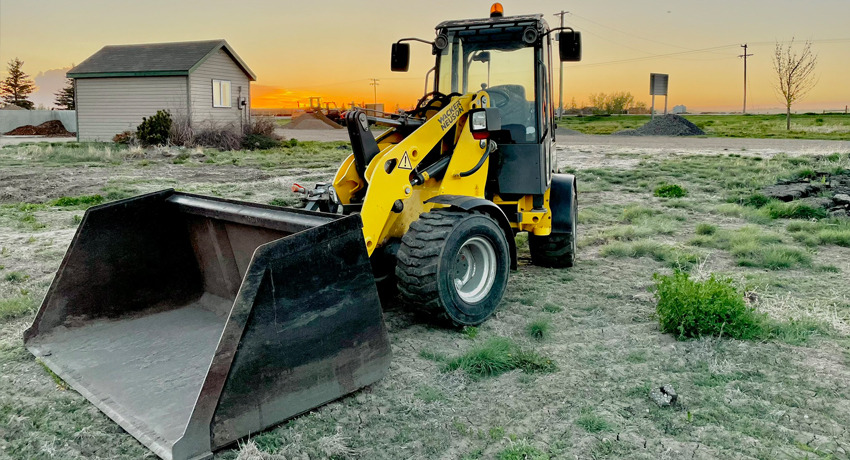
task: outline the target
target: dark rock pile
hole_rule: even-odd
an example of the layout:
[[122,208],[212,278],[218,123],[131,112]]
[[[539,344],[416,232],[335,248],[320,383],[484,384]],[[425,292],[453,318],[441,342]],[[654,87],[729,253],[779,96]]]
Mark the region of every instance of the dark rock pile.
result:
[[644,125],[636,129],[623,130],[613,133],[613,135],[642,136],[690,136],[705,135],[704,131],[683,117],[673,114],[667,114],[669,115],[657,116]]
[[818,173],[812,178],[793,180],[785,180],[762,189],[762,194],[769,198],[773,198],[786,202],[797,200],[814,207],[825,208],[832,216],[850,216],[850,170],[840,174]]

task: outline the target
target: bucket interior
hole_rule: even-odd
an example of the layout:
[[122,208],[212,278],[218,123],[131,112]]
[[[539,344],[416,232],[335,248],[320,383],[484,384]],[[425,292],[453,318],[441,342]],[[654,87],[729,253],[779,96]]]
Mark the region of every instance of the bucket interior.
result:
[[171,193],[149,195],[88,211],[31,329],[26,332],[26,346],[51,369],[163,458],[171,458],[171,447],[184,435],[223,333],[256,249],[262,245],[332,221],[333,216]]

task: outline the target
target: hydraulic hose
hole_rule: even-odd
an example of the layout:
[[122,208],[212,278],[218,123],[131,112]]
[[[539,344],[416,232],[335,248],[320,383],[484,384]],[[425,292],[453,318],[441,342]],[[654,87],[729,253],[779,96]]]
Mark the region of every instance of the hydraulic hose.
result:
[[490,153],[497,148],[497,143],[491,140],[488,143],[487,148],[478,163],[471,169],[467,171],[457,174],[457,176],[462,177],[467,177],[477,172],[483,165],[488,158]]

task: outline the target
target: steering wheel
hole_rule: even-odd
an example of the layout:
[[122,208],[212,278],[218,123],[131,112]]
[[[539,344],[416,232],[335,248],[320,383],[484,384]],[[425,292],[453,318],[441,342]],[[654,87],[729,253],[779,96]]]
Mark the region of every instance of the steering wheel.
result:
[[461,96],[461,93],[453,92],[447,95],[437,91],[433,91],[424,95],[417,103],[412,113],[420,115],[425,115],[428,110],[432,109],[435,104],[440,103],[441,107],[445,107],[452,97]]
[[491,107],[495,107],[501,109],[508,105],[510,101],[510,96],[505,90],[490,88],[488,88],[485,90],[490,97],[491,103]]

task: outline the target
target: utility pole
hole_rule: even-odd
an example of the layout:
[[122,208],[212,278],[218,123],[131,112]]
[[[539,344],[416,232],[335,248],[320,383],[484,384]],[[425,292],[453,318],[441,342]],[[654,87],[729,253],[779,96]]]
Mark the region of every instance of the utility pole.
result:
[[747,54],[748,44],[744,44],[740,46],[744,49],[743,54],[738,56],[740,58],[741,56],[744,60],[744,82],[743,103],[743,114],[746,114],[746,103],[747,81],[747,57],[754,55],[752,54]]
[[[560,78],[559,87],[559,110],[558,115],[559,121],[563,114],[563,61],[559,60],[560,69],[559,72],[559,80]],[[560,13],[555,13],[555,16],[560,16],[560,27],[563,28],[564,26],[564,16],[570,12],[562,10]]]
[[377,87],[379,84],[379,79],[374,78],[370,78],[371,82],[370,85],[374,87],[374,102],[377,106]]

